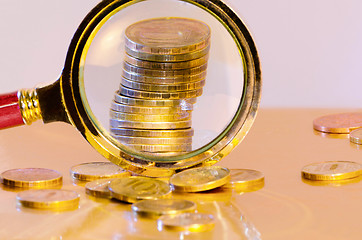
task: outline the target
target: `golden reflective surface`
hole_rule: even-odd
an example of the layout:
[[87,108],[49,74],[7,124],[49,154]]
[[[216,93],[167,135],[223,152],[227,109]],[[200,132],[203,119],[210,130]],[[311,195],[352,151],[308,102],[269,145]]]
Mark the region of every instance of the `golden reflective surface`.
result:
[[246,168],[261,171],[265,177],[265,186],[260,190],[241,194],[234,191],[219,190],[210,192],[184,195],[180,194],[174,197],[197,201],[197,212],[213,214],[216,220],[215,228],[208,232],[187,234],[169,231],[158,231],[156,220],[139,217],[132,212],[131,205],[105,199],[96,199],[85,194],[84,186],[73,183],[69,173],[70,167],[85,162],[105,160],[70,126],[62,123],[55,123],[44,125],[37,123],[30,126],[3,130],[0,134],[0,171],[16,168],[37,167],[54,169],[63,174],[63,189],[74,190],[81,195],[79,209],[72,211],[56,212],[16,207],[16,195],[18,191],[11,191],[2,187],[0,191],[0,222],[1,226],[0,239],[209,239],[235,239],[257,237],[268,240],[293,239],[360,239],[362,235],[360,226],[361,206],[361,181],[344,182],[340,184],[315,185],[301,181],[301,168],[308,164],[324,161],[351,161],[362,163],[361,150],[351,145],[348,139],[339,139],[320,136],[314,133],[312,121],[322,115],[348,111],[344,109],[340,110],[327,109],[323,110],[261,109],[254,125],[244,141],[231,153],[222,160],[218,165],[230,168]]

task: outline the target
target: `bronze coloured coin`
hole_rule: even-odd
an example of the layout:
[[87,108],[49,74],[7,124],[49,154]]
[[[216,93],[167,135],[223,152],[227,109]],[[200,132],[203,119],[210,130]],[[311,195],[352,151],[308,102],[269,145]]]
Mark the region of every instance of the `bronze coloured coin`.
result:
[[83,181],[91,181],[104,178],[108,178],[125,177],[130,176],[130,173],[118,166],[110,162],[91,162],[89,163],[85,163],[73,166],[70,171],[71,175],[72,178]]
[[182,213],[184,214],[172,215],[167,215],[161,216],[158,220],[158,224],[159,228],[171,230],[175,231],[196,232],[201,232],[210,230],[214,227],[215,223],[214,217],[209,214],[195,213]]
[[323,132],[334,133],[349,133],[353,130],[362,127],[362,113],[355,112],[353,113],[346,113],[334,114],[323,116],[318,118],[313,121],[313,126],[315,130]]

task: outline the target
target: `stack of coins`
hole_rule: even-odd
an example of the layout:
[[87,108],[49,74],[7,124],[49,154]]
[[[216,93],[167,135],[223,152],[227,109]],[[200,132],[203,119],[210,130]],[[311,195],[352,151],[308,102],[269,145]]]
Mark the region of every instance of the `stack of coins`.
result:
[[138,22],[128,27],[125,32],[125,56],[120,88],[116,93],[111,107],[110,122],[112,136],[123,144],[133,148],[138,151],[167,156],[188,152],[192,150],[192,137],[194,133],[191,122],[191,113],[197,97],[201,96],[205,82],[207,63],[210,44],[210,28],[202,22],[196,20],[181,18],[158,18]]

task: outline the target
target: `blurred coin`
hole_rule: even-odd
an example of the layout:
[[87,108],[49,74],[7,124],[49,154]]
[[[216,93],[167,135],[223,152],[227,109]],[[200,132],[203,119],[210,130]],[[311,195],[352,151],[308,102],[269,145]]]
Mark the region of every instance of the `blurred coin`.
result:
[[132,81],[125,78],[122,78],[121,83],[124,86],[133,89],[141,90],[141,91],[162,92],[171,92],[186,91],[198,89],[204,87],[205,83],[205,80],[203,80],[195,82],[178,84],[151,84]]
[[191,192],[195,192],[204,191],[216,188],[221,186],[229,182],[230,178],[230,173],[229,169],[216,166],[212,166],[210,167],[201,167],[185,170],[181,172],[177,173],[170,178],[170,183],[174,190],[176,191]]
[[128,128],[144,130],[162,130],[181,129],[190,128],[192,124],[191,120],[185,120],[170,122],[142,122],[128,121],[116,119],[110,119],[110,126],[113,128]]
[[185,111],[184,112],[176,113],[165,115],[159,115],[133,114],[129,113],[117,112],[111,109],[110,113],[110,117],[113,119],[117,119],[129,121],[152,122],[170,122],[184,120],[188,120],[191,118],[191,114]]
[[168,183],[160,180],[144,177],[135,176],[131,177],[123,178],[113,180],[108,186],[111,192],[111,196],[119,200],[127,202],[132,203],[136,202],[140,200],[165,198],[169,197],[171,193],[171,189]]
[[190,143],[176,144],[159,144],[155,145],[147,144],[127,144],[123,142],[123,144],[132,148],[138,151],[155,152],[169,152],[167,151],[174,152],[185,152],[190,151],[192,150],[192,146]]
[[319,181],[328,180],[339,180],[348,179],[360,176],[362,173],[362,165],[358,163],[347,161],[327,161],[329,162],[324,162],[311,164],[306,166],[302,170],[302,177],[306,179],[313,180],[321,180]]
[[169,70],[174,70],[191,68],[199,66],[205,64],[208,60],[209,54],[203,56],[197,59],[190,60],[186,61],[176,62],[161,62],[149,61],[138,59],[127,54],[125,54],[125,56],[124,61],[128,62],[128,63],[137,67],[148,68],[148,69]]
[[138,74],[133,72],[129,72],[123,69],[122,73],[122,77],[136,82],[142,82],[152,84],[178,84],[194,82],[203,80],[206,78],[207,72],[205,71],[196,74],[190,75],[186,75],[170,77],[155,77]]
[[132,89],[122,86],[121,85],[120,91],[122,95],[126,95],[126,96],[138,98],[153,99],[161,99],[159,100],[168,99],[177,99],[194,98],[198,97],[202,95],[202,88],[193,90],[176,92],[169,92],[171,93],[165,92],[157,92],[143,91]]
[[113,137],[122,143],[127,144],[133,144],[140,145],[138,144],[153,145],[167,145],[184,144],[188,144],[192,143],[192,138],[190,137],[180,137],[162,138],[136,137],[114,135],[113,135],[111,136]]
[[157,115],[163,115],[176,113],[180,113],[183,111],[180,106],[170,107],[159,107],[139,106],[132,106],[121,104],[114,102],[111,103],[111,108],[112,110],[121,112],[126,113],[142,114]]
[[14,169],[8,170],[2,173],[1,174],[1,179],[3,184],[9,186],[13,187],[34,188],[46,188],[56,186],[62,184],[62,175],[58,172],[54,170],[42,168],[22,168],[20,169]]
[[253,187],[257,186],[261,186],[261,188],[264,184],[264,175],[260,172],[255,170],[247,169],[230,169],[230,181],[223,186],[223,188],[228,188],[240,190],[248,190],[248,188],[252,189],[256,189]]
[[159,199],[155,200],[144,200],[134,203],[131,207],[133,211],[142,216],[153,218],[157,218],[163,215],[173,215],[190,212],[194,212],[196,209],[196,205],[194,202],[182,199]]
[[356,113],[358,112],[354,113],[346,113],[334,114],[323,116],[318,118],[313,121],[313,125],[314,129],[322,132],[335,133],[349,133],[353,130],[362,127],[362,113]]
[[350,136],[350,140],[352,143],[359,144],[361,145],[362,143],[362,128],[360,129],[358,129],[351,131]]
[[128,48],[136,51],[140,51],[145,53],[166,55],[173,54],[183,54],[197,51],[208,46],[210,41],[210,28],[204,23],[200,21],[192,19],[182,18],[169,17],[165,18],[156,18],[140,21],[129,26],[127,28],[125,32],[125,44]]
[[16,198],[18,203],[19,204],[25,207],[43,209],[48,209],[67,210],[74,209],[78,207],[79,203],[79,194],[73,191],[64,190],[56,189],[40,189],[38,190],[29,190],[18,193]]
[[110,162],[91,162],[89,163],[85,163],[73,166],[70,171],[71,175],[72,178],[83,181],[91,181],[104,178],[108,178],[125,177],[130,176],[130,173],[118,166]]
[[160,230],[164,228],[165,229],[177,231],[196,232],[201,232],[210,230],[214,227],[215,223],[214,217],[209,214],[195,213],[184,213],[177,215],[167,215],[161,216],[158,220],[158,226]]
[[169,138],[186,137],[190,137],[194,135],[194,130],[191,128],[186,129],[170,130],[151,130],[153,131],[147,130],[132,129],[118,128],[111,128],[111,132],[115,134],[119,135],[123,137],[130,136],[135,137],[139,137],[160,138]]
[[86,191],[87,194],[95,197],[106,198],[111,198],[111,193],[108,187],[108,186],[112,180],[116,179],[118,178],[111,178],[109,179],[100,179],[86,183],[85,187]]

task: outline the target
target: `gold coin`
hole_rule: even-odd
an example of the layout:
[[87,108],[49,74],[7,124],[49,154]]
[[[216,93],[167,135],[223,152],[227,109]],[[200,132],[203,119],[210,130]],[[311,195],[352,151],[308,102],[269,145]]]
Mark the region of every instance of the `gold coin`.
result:
[[173,215],[190,212],[194,212],[196,209],[196,205],[194,202],[182,199],[159,199],[155,200],[144,200],[134,203],[131,207],[133,211],[142,216],[153,218],[157,218],[163,215]]
[[133,106],[121,104],[114,102],[112,102],[111,107],[112,110],[127,113],[141,114],[156,115],[164,115],[168,114],[179,113],[183,111],[180,106],[170,107],[159,107],[139,106]]
[[138,114],[126,113],[118,112],[111,110],[110,113],[110,117],[114,119],[124,120],[129,121],[152,122],[170,122],[184,120],[188,120],[191,118],[191,114],[185,111],[183,112],[166,115],[154,115]]
[[166,18],[157,18],[140,21],[129,26],[125,32],[125,45],[129,48],[134,50],[152,54],[159,54],[163,55],[174,54],[182,54],[197,51],[208,46],[210,41],[210,28],[204,23],[198,20],[183,18],[168,17]]
[[196,67],[205,64],[208,60],[209,54],[207,54],[197,59],[190,60],[186,61],[176,62],[162,62],[148,61],[135,58],[125,53],[125,57],[124,61],[127,62],[132,65],[139,67],[151,69],[166,70],[171,70],[186,69]]
[[355,130],[354,130],[349,134],[350,142],[357,144],[360,144],[361,146],[362,142],[362,129],[357,129]]
[[255,170],[247,169],[230,169],[230,181],[222,187],[225,188],[237,189],[238,190],[243,189],[247,190],[250,189],[254,189],[255,186],[263,186],[264,184],[264,175],[260,172]]
[[138,74],[146,76],[155,77],[174,77],[188,75],[194,75],[206,71],[207,67],[207,63],[204,64],[196,67],[186,69],[168,70],[151,69],[145,68],[141,68],[130,64],[124,61],[123,68],[126,72]]
[[36,190],[29,190],[18,193],[16,198],[18,203],[19,204],[24,207],[43,209],[48,209],[67,210],[74,209],[79,206],[79,198],[80,198],[79,194],[73,191],[64,190],[56,189],[40,189]]
[[303,167],[302,172],[302,177],[306,179],[319,181],[330,180],[340,180],[353,178],[358,177],[362,174],[362,165],[358,163],[347,161],[327,161],[329,162],[324,162],[311,164]]
[[130,173],[118,166],[110,162],[91,162],[89,163],[85,163],[73,166],[70,171],[71,175],[72,178],[83,181],[91,181],[104,178],[108,178],[125,177],[130,176]]
[[138,137],[122,136],[116,135],[112,135],[112,137],[113,137],[122,143],[127,144],[133,144],[137,145],[141,144],[150,145],[159,145],[157,144],[163,145],[167,145],[184,144],[188,144],[192,143],[192,138],[190,137],[183,137],[163,138],[158,138]]
[[127,128],[145,130],[161,130],[182,129],[189,128],[193,125],[192,124],[191,120],[185,120],[170,122],[142,122],[128,121],[116,119],[110,119],[110,126],[113,128]]
[[189,169],[175,174],[170,178],[170,183],[175,191],[192,192],[197,192],[204,191],[216,188],[221,186],[229,182],[230,178],[230,173],[229,169],[216,166],[211,166],[209,167],[201,167]]
[[115,97],[115,101],[119,103],[129,105],[136,106],[163,107],[175,107],[180,106],[182,110],[192,110],[193,108],[193,104],[196,103],[196,98],[180,99],[176,99],[170,100],[166,99],[158,100],[142,99],[134,98],[126,96],[120,94],[120,92],[116,92]]
[[170,130],[151,130],[153,131],[147,130],[134,129],[118,128],[111,128],[111,132],[115,134],[119,135],[123,137],[131,136],[132,137],[138,137],[159,138],[167,138],[190,137],[194,135],[194,130],[191,128],[186,129]]
[[136,202],[140,200],[151,199],[156,199],[165,198],[169,197],[171,193],[171,189],[168,183],[160,180],[144,177],[136,176],[124,178],[117,179],[111,182],[108,186],[111,192],[111,196],[119,200],[127,202],[132,203]]
[[121,94],[131,97],[137,98],[152,99],[178,99],[193,98],[198,97],[202,95],[202,88],[188,91],[172,92],[169,93],[165,92],[157,92],[143,91],[127,88],[123,86],[120,89]]
[[118,178],[109,178],[107,179],[100,179],[89,182],[85,184],[86,193],[89,195],[96,197],[105,198],[111,198],[111,193],[108,187],[111,181]]
[[207,72],[205,71],[192,75],[185,75],[170,77],[155,77],[138,74],[133,72],[129,72],[123,69],[122,73],[122,77],[136,82],[142,82],[152,84],[178,84],[194,82],[203,80],[206,78]]
[[195,213],[182,213],[184,214],[174,215],[167,215],[161,216],[158,220],[158,225],[163,228],[165,229],[177,231],[196,232],[200,232],[207,231],[213,229],[214,225],[215,225],[215,221],[213,216],[209,214]]
[[153,152],[169,152],[167,151],[174,152],[187,152],[192,150],[192,146],[190,143],[176,144],[162,144],[164,145],[159,144],[155,145],[147,144],[130,144],[122,143],[125,145],[134,149],[138,151]]
[[42,168],[23,168],[19,169],[14,169],[8,170],[2,173],[1,174],[1,179],[3,184],[11,187],[34,188],[47,188],[55,186],[62,184],[62,175],[58,172],[54,170]]
[[122,78],[121,82],[122,86],[129,87],[127,88],[135,89],[143,91],[158,92],[171,92],[186,91],[198,89],[204,87],[205,83],[205,80],[194,82],[178,84],[151,84],[132,81],[125,78]]
[[175,156],[188,153],[189,152],[181,152],[183,151],[176,152],[172,152],[168,151],[164,152],[157,151],[159,152],[152,152],[142,151],[145,153],[155,156],[165,157],[170,156]]

